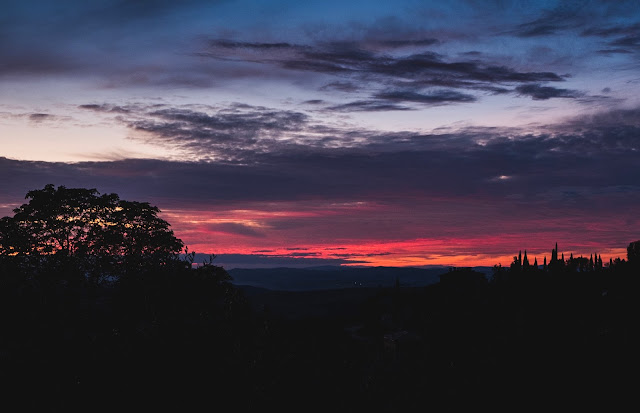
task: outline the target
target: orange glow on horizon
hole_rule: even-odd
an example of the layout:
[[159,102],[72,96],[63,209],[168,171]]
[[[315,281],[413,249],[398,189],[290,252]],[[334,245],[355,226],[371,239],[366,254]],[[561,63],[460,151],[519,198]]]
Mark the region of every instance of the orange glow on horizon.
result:
[[[513,251],[509,253],[469,253],[460,244],[474,244],[478,239],[458,240],[420,240],[389,242],[373,241],[355,244],[317,245],[298,245],[294,247],[280,247],[264,249],[244,248],[218,248],[213,251],[205,245],[195,245],[195,251],[208,253],[223,254],[257,254],[262,256],[298,258],[302,260],[306,258],[327,259],[345,259],[344,266],[375,266],[398,267],[416,267],[433,265],[459,267],[489,266],[500,265],[507,268],[519,251]],[[605,263],[611,258],[626,258],[626,248],[603,248],[597,251]],[[552,245],[547,251],[528,251],[528,257],[531,264],[537,259],[538,265],[542,266],[545,258],[550,261]],[[583,256],[589,257],[591,253],[575,251],[560,251],[567,260],[572,252],[574,257]],[[447,253],[435,252],[447,249]]]
[[[369,216],[361,210],[384,210],[385,206],[366,205],[356,202],[350,203],[305,205],[296,210],[289,205],[269,204],[264,209],[254,206],[243,208],[229,207],[211,211],[170,210],[162,213],[171,223],[177,237],[181,238],[190,251],[207,254],[226,255],[232,254],[293,259],[300,259],[300,265],[305,264],[305,259],[317,259],[349,266],[372,266],[413,267],[433,265],[460,267],[487,266],[501,265],[507,268],[513,261],[513,257],[526,250],[531,264],[537,259],[538,265],[543,265],[545,256],[549,261],[555,242],[559,244],[559,254],[564,253],[567,260],[572,252],[575,257],[598,253],[605,262],[618,257],[626,259],[626,245],[615,248],[591,241],[572,242],[572,235],[560,230],[544,230],[545,222],[539,222],[540,233],[496,233],[489,235],[466,235],[461,231],[453,236],[429,237],[406,239],[391,238],[392,234],[382,234],[390,239],[362,238],[349,238],[345,236],[365,234],[380,235],[379,231],[373,234]],[[442,224],[443,234],[447,234],[447,224]],[[333,219],[340,219],[340,225]]]

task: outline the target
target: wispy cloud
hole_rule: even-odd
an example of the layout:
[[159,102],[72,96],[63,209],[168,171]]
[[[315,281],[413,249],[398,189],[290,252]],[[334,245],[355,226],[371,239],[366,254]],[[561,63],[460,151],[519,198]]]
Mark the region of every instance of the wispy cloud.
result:
[[423,103],[429,105],[438,105],[450,103],[455,103],[474,102],[477,100],[474,96],[450,90],[439,90],[429,93],[419,93],[411,91],[392,91],[382,92],[375,95],[376,99],[404,102],[412,102]]
[[[370,98],[333,106],[332,109],[365,111],[408,110],[413,107],[394,104],[385,104],[379,100],[391,100],[426,106],[451,104],[477,101],[478,97],[468,93],[475,91],[489,91],[493,93],[508,93],[514,85],[522,88],[532,82],[560,82],[565,80],[564,76],[553,72],[523,72],[492,61],[482,61],[478,55],[472,55],[473,60],[461,60],[427,50],[417,53],[389,54],[370,47],[367,42],[338,42],[310,45],[302,45],[286,43],[254,43],[216,39],[209,41],[206,49],[196,55],[222,61],[229,59],[276,67],[288,70],[317,73],[342,78],[324,86],[323,90],[336,90],[346,92],[357,91],[364,84],[377,90]],[[411,87],[412,91],[387,91],[389,85]],[[435,43],[430,41],[414,43],[425,47]],[[432,88],[450,88],[433,91]],[[397,40],[398,44],[406,44],[401,40]],[[466,90],[466,93],[451,88]],[[351,81],[343,81],[346,76]],[[561,97],[570,97],[568,93]]]
[[516,87],[516,91],[519,95],[528,96],[535,100],[547,100],[553,98],[571,98],[573,99],[584,96],[584,93],[574,90],[558,88],[547,86],[542,86],[538,84],[529,84]]
[[[53,167],[60,176],[75,176],[77,168],[85,168],[94,179],[121,180],[125,187],[128,178],[148,184],[159,179],[164,190],[186,194],[192,191],[205,198],[213,197],[218,201],[305,199],[311,197],[343,198],[370,197],[376,194],[416,194],[451,197],[473,194],[500,197],[520,194],[524,197],[563,186],[598,188],[626,186],[635,187],[639,176],[634,172],[640,150],[640,128],[638,110],[617,110],[574,119],[535,129],[472,127],[428,134],[405,132],[386,133],[372,130],[326,127],[298,113],[279,112],[269,108],[232,106],[210,114],[181,108],[139,108],[134,120],[120,119],[134,130],[144,131],[145,135],[138,139],[183,149],[195,162],[188,163],[134,160],[118,162],[116,168],[105,163],[66,164],[27,164],[4,160],[4,168],[28,168],[30,175]],[[207,194],[201,194],[199,182],[207,182]],[[510,176],[518,178],[496,182],[495,176]],[[192,181],[188,176],[198,176],[198,183]]]
[[226,233],[227,234],[238,235],[252,237],[265,237],[265,234],[249,226],[239,223],[227,222],[225,223],[220,223],[208,224],[207,228],[209,231]]

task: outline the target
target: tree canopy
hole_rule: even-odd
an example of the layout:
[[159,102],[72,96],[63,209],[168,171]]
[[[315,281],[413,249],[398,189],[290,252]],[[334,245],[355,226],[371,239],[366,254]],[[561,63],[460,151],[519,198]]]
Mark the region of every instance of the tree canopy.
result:
[[117,194],[101,194],[95,189],[69,188],[48,184],[42,189],[29,191],[26,195],[28,202],[13,210],[15,216],[0,218],[0,255],[19,255],[30,256],[57,255],[83,257],[89,256],[107,258],[118,261],[126,259],[163,261],[176,256],[183,249],[183,242],[174,236],[169,223],[158,216],[160,209],[145,202],[140,202],[121,200]]
[[640,261],[640,240],[638,240],[630,243],[627,248],[627,255],[628,261],[632,263],[637,265]]

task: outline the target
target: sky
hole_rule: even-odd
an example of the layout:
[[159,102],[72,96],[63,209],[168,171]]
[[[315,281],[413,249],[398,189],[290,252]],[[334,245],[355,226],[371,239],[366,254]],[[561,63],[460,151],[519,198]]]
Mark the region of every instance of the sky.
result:
[[227,268],[307,265],[446,266],[508,265],[521,249],[540,264],[556,243],[566,255],[600,254],[603,259],[625,257],[627,244],[640,238],[640,1],[561,1],[454,0],[450,1],[289,1],[238,1],[3,0],[0,15],[0,216],[11,215],[28,191],[50,184],[97,189],[101,193],[117,193],[123,199],[153,203],[192,252],[217,255],[217,262]]

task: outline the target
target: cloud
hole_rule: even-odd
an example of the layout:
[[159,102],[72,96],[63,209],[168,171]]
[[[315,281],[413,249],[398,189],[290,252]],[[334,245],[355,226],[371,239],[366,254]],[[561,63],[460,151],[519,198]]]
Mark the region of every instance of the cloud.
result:
[[[304,157],[332,158],[337,154],[371,159],[379,154],[427,151],[456,151],[461,147],[467,150],[486,150],[492,143],[501,142],[504,136],[519,136],[518,141],[521,145],[535,140],[539,144],[550,143],[541,136],[556,136],[563,123],[550,126],[544,130],[546,134],[533,139],[530,135],[518,129],[498,128],[472,128],[443,133],[422,134],[411,132],[382,133],[377,131],[345,126],[339,128],[314,121],[305,113],[258,106],[234,104],[226,106],[200,106],[128,105],[125,113],[117,118],[133,130],[145,133],[131,138],[161,145],[168,145],[189,153],[202,161],[216,160],[247,163],[271,161],[275,162],[283,156]],[[466,101],[472,97],[449,91],[435,92],[431,95],[400,91],[391,91],[379,95],[380,99],[372,101],[354,102],[344,105],[343,109],[357,110],[359,105],[367,106],[370,111],[372,105],[397,105],[396,101],[437,101],[443,99]],[[596,130],[600,133],[612,125],[602,126],[607,119],[616,118],[616,124],[609,139],[610,143],[627,128],[631,134],[635,127],[636,110],[618,110],[591,115],[591,134]],[[577,98],[581,96],[577,91],[545,87],[534,84],[516,90],[520,93],[538,99],[561,97]],[[101,110],[112,111],[117,108],[109,105],[97,105]],[[576,139],[585,136],[575,132]],[[573,121],[569,120],[563,124],[573,125]],[[483,142],[482,147],[475,142]]]
[[[432,6],[404,8],[344,20],[332,26],[325,22],[313,27],[315,16],[297,26],[286,23],[286,29],[274,28],[283,21],[246,23],[246,18],[219,23],[217,32],[211,30],[211,22],[226,12],[223,2],[190,1],[184,2],[138,2],[134,5],[116,0],[89,2],[71,1],[67,7],[56,7],[45,1],[36,1],[37,7],[11,2],[4,6],[0,35],[0,74],[19,77],[48,75],[87,80],[103,88],[126,89],[133,85],[142,87],[215,88],[234,80],[254,79],[317,87],[326,92],[367,92],[371,96],[357,96],[349,100],[361,102],[374,100],[373,95],[392,89],[407,89],[426,95],[431,88],[456,89],[459,93],[473,95],[478,102],[482,98],[474,92],[504,93],[527,83],[561,82],[565,77],[557,69],[559,60],[554,58],[549,70],[524,70],[529,64],[504,56],[503,49],[516,47],[495,28],[509,25],[506,32],[521,37],[540,37],[574,30],[586,37],[598,37],[610,42],[595,52],[606,55],[634,52],[638,47],[637,23],[628,21],[638,7],[634,2],[623,2],[619,5],[598,1],[578,6],[573,3],[552,8],[537,4],[515,7],[493,2],[457,2],[431,10]],[[360,110],[382,111],[386,106],[371,103],[354,105]],[[487,24],[472,25],[481,17],[489,18]],[[338,106],[345,102],[335,100],[327,105]],[[245,22],[241,29],[233,29],[239,22]],[[403,110],[393,104],[388,110]],[[427,23],[424,17],[428,12],[432,15]],[[289,10],[293,16],[300,10]],[[477,40],[478,31],[485,31]]]
[[99,112],[103,112],[118,113],[124,114],[131,113],[135,108],[125,106],[121,106],[108,104],[84,104],[78,106],[78,108],[88,110]]
[[320,90],[325,91],[330,91],[334,90],[344,92],[355,92],[361,88],[353,82],[331,82],[321,87]]
[[[408,132],[389,133],[362,129],[315,128],[304,118],[263,108],[263,114],[271,113],[276,120],[257,114],[261,110],[251,106],[247,109],[219,109],[216,115],[206,115],[181,108],[145,111],[136,115],[166,121],[146,130],[148,141],[174,145],[189,154],[190,162],[133,159],[110,162],[84,162],[73,164],[15,161],[4,159],[0,162],[0,174],[18,178],[0,183],[1,193],[21,194],[51,182],[68,186],[95,187],[102,191],[121,193],[125,188],[128,198],[151,197],[169,205],[191,203],[198,205],[246,202],[276,202],[320,199],[382,201],[388,197],[436,197],[465,199],[471,196],[498,199],[519,195],[525,199],[566,186],[590,188],[594,193],[615,187],[637,188],[640,171],[636,166],[640,155],[640,117],[637,109],[613,111],[573,119],[533,130],[513,128],[466,128],[427,134]],[[201,131],[219,124],[223,132],[228,128],[237,131],[236,137],[223,133],[223,138]],[[251,234],[251,228],[229,226],[222,229]],[[295,140],[306,131],[314,137]],[[514,179],[495,181],[496,176],[510,176]],[[281,142],[280,134],[294,133]],[[243,116],[225,119],[224,114],[238,115]],[[241,128],[247,114],[247,131]],[[210,153],[221,160],[211,161]]]
[[429,80],[450,79],[484,82],[519,82],[542,81],[563,81],[560,75],[550,72],[520,72],[504,66],[486,65],[481,64],[477,61],[447,61],[442,55],[432,52],[426,52],[397,57],[386,55],[381,55],[354,47],[330,45],[327,49],[317,48],[306,51],[301,57],[305,58],[274,60],[270,61],[292,69],[325,72],[349,72],[361,75],[371,74],[391,78],[410,78],[428,83]]
[[581,32],[581,36],[590,36],[599,37],[603,39],[608,39],[607,43],[608,49],[599,50],[599,53],[606,54],[625,54],[632,53],[640,50],[640,23],[626,24],[611,25],[604,27],[590,27]]
[[207,43],[213,48],[242,49],[272,50],[281,49],[303,49],[303,47],[284,42],[280,43],[266,43],[248,42],[244,42],[234,41],[226,39],[212,39]]
[[410,107],[386,102],[378,100],[363,100],[359,101],[355,101],[344,104],[331,106],[326,110],[342,112],[355,112],[364,111],[368,112],[385,111],[403,111],[414,110]]
[[612,41],[609,43],[611,46],[626,47],[631,47],[635,48],[640,47],[640,34],[636,34],[632,35],[624,36]]
[[[307,45],[284,43],[255,43],[216,39],[209,42],[205,51],[197,54],[202,57],[207,57],[220,61],[243,61],[293,71],[338,77],[342,80],[326,83],[320,90],[327,91],[356,92],[366,86],[374,91],[370,98],[349,103],[330,106],[331,110],[361,111],[410,110],[407,106],[386,104],[377,100],[401,100],[406,102],[441,105],[476,101],[478,97],[452,89],[489,91],[496,94],[509,92],[509,86],[522,85],[533,82],[560,82],[564,80],[563,76],[553,72],[523,72],[492,61],[482,61],[479,54],[462,54],[468,60],[451,58],[439,53],[427,51],[388,54],[364,41],[330,42]],[[388,92],[389,84],[402,88],[410,87],[411,92]],[[413,42],[397,39],[398,44],[409,44]],[[435,87],[448,89],[439,91],[428,90]],[[436,42],[421,42],[428,46]],[[401,94],[405,95],[406,99],[401,99]]]
[[316,257],[321,255],[320,253],[310,252],[305,252],[301,253],[292,253],[285,255],[288,257],[296,258],[301,257],[307,258],[310,257]]
[[[640,128],[640,108],[633,108],[631,109],[619,109],[603,111],[585,115],[581,115],[566,121],[563,125],[567,126],[570,128],[581,125],[590,130],[596,130],[601,134],[605,134],[610,127],[613,132],[619,132],[614,128],[632,128],[633,131],[636,128]],[[612,133],[612,137],[617,135],[617,133]]]
[[45,120],[49,120],[55,118],[55,116],[50,114],[44,113],[33,113],[29,115],[29,120],[35,122],[40,122]]
[[217,160],[236,161],[252,154],[268,151],[279,145],[288,145],[287,138],[295,143],[300,131],[308,129],[310,124],[309,116],[299,111],[281,110],[243,104],[234,104],[223,107],[201,106],[194,108],[193,106],[175,107],[160,105],[145,106],[141,105],[120,106],[105,104],[80,105],[78,108],[100,112],[121,114],[118,119],[138,134],[134,138],[157,145],[163,145],[181,149]]
[[465,102],[474,102],[477,100],[474,96],[451,90],[439,90],[429,93],[420,93],[409,91],[394,91],[378,93],[374,96],[378,99],[403,102],[411,102],[420,103],[428,105],[439,105],[448,103]]
[[[35,10],[32,19],[24,20],[29,14],[26,6],[12,5],[7,12],[9,25],[0,31],[0,38],[16,40],[0,42],[0,75],[27,76],[47,74],[87,80],[109,90],[136,87],[216,88],[229,82],[259,79],[261,83],[282,82],[315,89],[330,94],[361,94],[350,98],[321,98],[330,110],[359,111],[401,111],[432,104],[428,98],[406,100],[404,105],[377,101],[390,90],[409,90],[419,95],[432,96],[434,89],[445,89],[459,96],[441,100],[435,95],[431,101],[440,105],[479,102],[485,94],[507,94],[517,86],[562,82],[566,76],[553,70],[524,70],[501,52],[477,51],[477,44],[468,45],[474,30],[459,23],[447,29],[437,29],[415,21],[409,16],[388,16],[365,23],[356,21],[344,22],[323,35],[307,27],[292,29],[293,35],[263,28],[259,35],[254,26],[236,32],[222,30],[212,34],[196,24],[215,14],[217,3],[194,1],[177,4],[162,1],[156,8],[146,1],[135,6],[107,0],[66,9],[66,13],[51,13],[51,6]],[[534,36],[561,31],[565,20],[570,27],[582,27],[587,18],[570,7],[557,12],[533,7],[540,17],[519,25],[520,35]],[[600,47],[600,54],[619,54],[633,49],[635,42],[631,28],[615,30],[607,27],[585,31],[585,36],[600,36],[621,44]],[[462,9],[444,8],[443,23],[460,11],[468,18],[466,7],[479,11],[463,1]],[[507,13],[516,23],[523,15]],[[491,5],[491,9],[503,14],[502,7]],[[25,23],[21,26],[12,22],[12,17]]]
[[583,25],[586,21],[585,15],[577,5],[567,3],[559,6],[551,10],[541,10],[540,17],[534,20],[519,24],[510,33],[516,36],[525,38],[536,37],[544,37],[558,34],[564,31],[574,29]]
[[559,34],[563,32],[575,30],[584,35],[592,35],[609,36],[626,32],[631,26],[622,26],[602,28],[594,26],[594,22],[609,20],[613,21],[626,18],[638,10],[638,2],[628,1],[611,2],[604,0],[599,0],[588,2],[559,2],[556,6],[549,8],[544,5],[539,9],[534,11],[539,15],[534,19],[519,24],[508,33],[520,37],[544,37]]
[[[280,251],[284,263],[301,262],[286,260],[320,258],[309,254],[324,251],[323,247],[348,247],[350,256],[334,256],[345,260],[388,252],[396,240],[433,239],[494,235],[510,245],[517,234],[535,234],[536,239],[553,240],[558,234],[589,233],[591,238],[614,245],[632,238],[638,221],[633,212],[640,199],[640,109],[603,112],[574,118],[556,124],[523,128],[468,127],[423,134],[407,131],[393,133],[356,129],[331,129],[332,145],[282,144],[268,137],[262,144],[262,152],[247,151],[238,162],[199,160],[199,156],[185,156],[184,160],[129,159],[114,161],[67,163],[28,162],[0,158],[0,175],[13,178],[0,181],[1,204],[21,203],[26,192],[49,184],[98,189],[102,193],[116,192],[124,199],[145,201],[159,206],[181,238],[197,250],[211,249],[230,252],[228,241],[240,239],[248,245],[246,251],[273,250]],[[205,152],[209,141],[195,130],[207,116],[184,116],[186,107],[176,107],[168,113],[181,113],[180,121],[193,124],[182,129],[195,131],[185,151]],[[218,108],[216,113],[255,112],[258,108]],[[155,116],[156,107],[135,112],[135,117]],[[308,248],[316,241],[322,248],[283,251],[284,247]],[[215,224],[192,224],[201,213],[203,223],[215,216]],[[238,152],[230,146],[216,148],[224,159],[226,151]],[[367,250],[356,249],[374,242],[383,244]],[[177,146],[184,137],[177,136],[172,140]],[[434,251],[427,243],[420,251]],[[337,145],[344,138],[348,145]],[[202,148],[194,146],[200,138]],[[445,240],[442,245],[456,244]]]
[[611,37],[624,36],[628,36],[636,34],[640,31],[640,22],[635,24],[627,25],[613,25],[605,27],[590,27],[582,31],[582,36],[596,36],[608,38]]
[[547,100],[553,98],[576,98],[584,96],[584,93],[574,90],[557,88],[546,86],[542,86],[538,84],[529,84],[525,85],[517,86],[515,90],[519,95],[528,96],[535,100]]
[[[65,7],[38,0],[34,5],[8,2],[0,18],[0,78],[9,91],[27,85],[45,94],[66,93],[39,99],[36,108],[22,109],[15,125],[42,128],[79,96],[65,86],[82,88],[82,97],[97,83],[100,88],[81,108],[83,119],[101,119],[127,129],[129,140],[170,149],[172,159],[131,159],[137,154],[116,149],[94,162],[64,163],[24,162],[0,158],[0,186],[2,198],[22,201],[25,192],[51,183],[117,193],[127,199],[149,200],[163,208],[200,208],[215,213],[252,208],[288,211],[290,215],[257,219],[257,226],[222,221],[209,227],[224,240],[237,237],[257,251],[269,248],[263,239],[285,239],[295,231],[317,235],[316,240],[352,237],[356,232],[389,238],[459,231],[502,231],[501,217],[510,227],[562,212],[578,228],[578,217],[591,225],[608,210],[631,210],[638,199],[638,111],[610,111],[549,125],[534,124],[519,128],[450,127],[432,131],[398,130],[391,132],[347,124],[348,119],[377,119],[385,111],[393,111],[388,127],[419,115],[449,122],[454,115],[477,121],[510,99],[521,95],[519,102],[563,98],[569,111],[586,103],[614,106],[625,89],[620,86],[635,65],[624,65],[624,75],[611,80],[614,93],[596,97],[563,85],[574,69],[577,82],[600,90],[606,85],[589,81],[594,68],[610,70],[611,63],[627,63],[638,50],[637,2],[575,2],[559,8],[541,4],[514,5],[509,2],[467,2],[385,10],[400,17],[379,18],[378,6],[357,15],[355,23],[347,12],[341,22],[296,27],[300,7],[269,12],[275,19],[236,20],[208,5],[168,1],[127,3],[119,0],[68,3],[78,7]],[[171,102],[227,100],[230,92],[240,99],[276,100],[280,108],[237,104],[182,105]],[[130,96],[162,96],[161,104],[123,103]],[[208,88],[221,86],[221,90],[178,92],[172,87]],[[409,112],[444,105],[458,105],[448,110]],[[50,98],[71,99],[52,109]],[[368,205],[345,208],[331,204],[361,203]],[[57,82],[53,92],[46,88],[48,80]],[[632,220],[621,228],[637,228]],[[488,216],[481,224],[471,219]],[[291,23],[276,19],[291,16]]]
[[614,49],[601,49],[596,51],[596,53],[604,55],[621,54],[629,54],[633,52],[627,49],[616,48]]
[[397,48],[414,47],[418,46],[422,47],[427,46],[431,46],[440,43],[439,39],[431,38],[425,38],[421,39],[398,39],[382,40],[368,41],[367,43],[371,45],[386,48]]
[[568,28],[568,25],[556,24],[551,24],[544,22],[536,21],[534,22],[528,23],[520,25],[514,32],[516,34],[520,37],[531,37],[546,36],[555,34],[559,32]]
[[[286,255],[244,254],[217,254],[213,264],[222,266],[226,269],[241,268],[276,268],[280,267],[293,268],[302,268],[315,266],[328,265],[339,266],[345,264],[353,264],[364,263],[364,261],[353,259],[331,258],[307,257],[294,257]],[[209,257],[204,254],[196,254],[196,262],[206,261]],[[240,281],[241,276],[236,276]],[[256,282],[257,280],[251,281]]]
[[157,1],[146,1],[97,0],[89,2],[70,0],[60,4],[54,4],[46,0],[35,0],[29,3],[10,0],[2,3],[2,15],[0,21],[0,76],[11,81],[41,79],[46,76],[60,80],[80,82],[101,88],[122,88],[133,84],[147,86],[156,85],[190,87],[212,86],[212,76],[195,61],[177,57],[185,52],[186,39],[191,37],[190,27],[210,13],[221,1],[188,0],[183,2]]
[[374,111],[403,111],[414,110],[418,108],[406,105],[408,104],[419,104],[419,106],[437,106],[456,103],[463,103],[474,102],[477,100],[474,96],[451,90],[438,90],[426,93],[421,93],[400,90],[398,91],[386,91],[374,94],[372,100],[365,100],[355,101],[344,104],[329,106],[324,110],[341,112]]
[[238,235],[252,237],[265,237],[265,234],[260,232],[253,228],[249,226],[238,223],[228,222],[226,223],[222,223],[208,224],[207,229],[214,232],[221,232],[234,235]]

